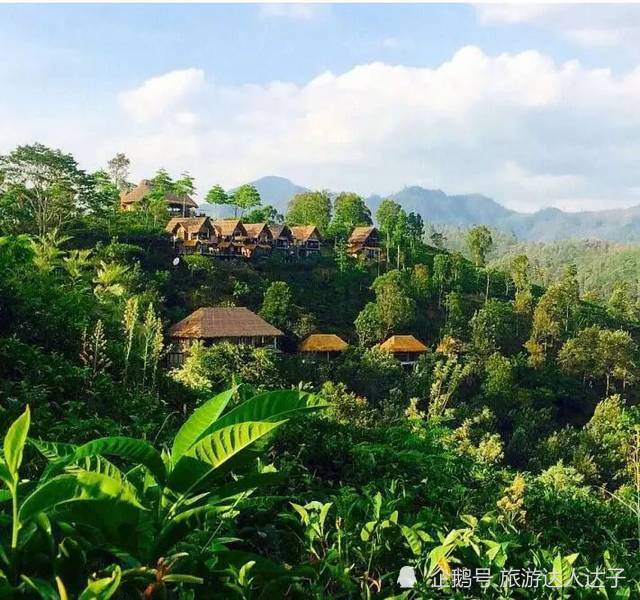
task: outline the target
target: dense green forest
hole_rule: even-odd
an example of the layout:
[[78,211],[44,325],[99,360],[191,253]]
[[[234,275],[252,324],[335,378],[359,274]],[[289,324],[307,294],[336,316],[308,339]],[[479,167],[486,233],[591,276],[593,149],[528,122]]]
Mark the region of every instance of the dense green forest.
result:
[[[190,175],[155,174],[153,192],[132,211],[119,211],[119,194],[128,188],[128,160],[120,154],[98,173],[83,172],[71,155],[35,144],[0,156],[0,426],[4,439],[0,478],[0,596],[8,598],[496,598],[640,598],[640,414],[637,407],[639,316],[634,288],[599,271],[607,297],[587,295],[580,263],[584,246],[574,245],[561,272],[540,280],[534,260],[516,246],[498,263],[490,262],[498,237],[482,225],[466,232],[458,251],[446,249],[447,240],[388,198],[373,216],[358,195],[305,192],[295,196],[286,215],[276,215],[249,189],[230,195],[217,185],[206,195],[210,201],[231,204],[253,216],[319,226],[325,238],[320,256],[298,260],[279,256],[222,261],[210,256],[184,256],[176,265],[164,228],[168,218],[165,195],[194,192]],[[167,327],[200,306],[247,306],[287,334],[281,351],[230,345],[196,346],[180,368],[166,368]],[[362,262],[347,256],[344,243],[350,229],[375,218],[384,241],[384,262]],[[331,361],[309,362],[294,351],[300,340],[312,332],[341,334],[350,348]],[[377,345],[391,334],[412,334],[430,347],[413,368],[404,367]],[[414,588],[402,589],[396,582],[404,566],[414,567]]]
[[[533,282],[545,286],[560,279],[567,266],[575,264],[582,295],[605,304],[618,286],[625,285],[632,296],[637,297],[640,278],[640,245],[599,240],[577,239],[552,242],[530,242],[519,240],[514,236],[497,230],[491,230],[494,243],[488,255],[488,263],[497,269],[508,270],[510,262],[518,255],[525,254],[529,259],[531,267],[531,278]],[[468,253],[466,242],[466,229],[442,226],[438,226],[431,231],[444,236],[447,249]]]

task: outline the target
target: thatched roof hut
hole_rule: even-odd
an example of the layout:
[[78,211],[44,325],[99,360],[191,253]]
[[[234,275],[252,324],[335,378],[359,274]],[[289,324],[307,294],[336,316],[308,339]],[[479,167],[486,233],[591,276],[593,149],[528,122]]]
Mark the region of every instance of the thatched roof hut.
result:
[[[144,179],[136,186],[127,192],[123,192],[120,197],[120,205],[123,210],[131,210],[135,204],[141,201],[142,199],[153,191],[153,185],[152,181]],[[166,193],[164,197],[170,209],[174,212],[178,212],[186,209],[187,211],[198,207],[197,203],[188,195],[179,195],[172,193]]]
[[411,335],[393,335],[380,345],[380,349],[393,354],[396,359],[404,366],[411,366],[416,363],[420,355],[428,351],[428,348],[420,341]]
[[390,352],[394,354],[401,353],[423,353],[428,351],[428,348],[420,341],[412,335],[393,335],[380,345],[380,349]]
[[310,334],[299,346],[299,352],[304,353],[323,352],[343,352],[349,345],[341,338],[334,334]]
[[282,332],[245,307],[204,307],[197,310],[170,328],[168,334],[173,340],[193,340],[214,341],[227,340],[238,344],[243,343],[254,345],[264,345],[275,343],[276,338],[283,336]]

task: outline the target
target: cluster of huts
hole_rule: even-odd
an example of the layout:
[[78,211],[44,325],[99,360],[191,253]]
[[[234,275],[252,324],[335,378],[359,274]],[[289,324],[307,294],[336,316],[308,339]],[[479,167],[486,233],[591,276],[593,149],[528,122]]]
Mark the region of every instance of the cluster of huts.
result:
[[[172,348],[169,354],[169,366],[176,366],[182,363],[192,344],[196,341],[209,345],[225,341],[235,344],[278,349],[278,342],[285,334],[245,307],[204,307],[198,309],[170,328],[168,333]],[[315,333],[310,335],[299,344],[298,351],[311,361],[322,359],[330,359],[347,349],[348,344],[336,334]],[[428,348],[412,335],[393,335],[379,345],[380,349],[389,352],[404,366],[412,366]]]
[[[317,227],[313,225],[290,226],[283,224],[259,223],[243,223],[241,219],[226,219],[214,220],[207,216],[192,216],[198,205],[187,195],[166,194],[165,197],[171,218],[166,227],[176,254],[197,254],[227,258],[250,258],[261,255],[268,255],[276,251],[300,257],[308,257],[320,253],[322,245],[322,237]],[[347,251],[352,257],[370,260],[379,260],[382,256],[378,231],[374,226],[354,227],[348,241]],[[151,181],[143,180],[140,184],[121,196],[121,209],[130,210],[153,190]]]

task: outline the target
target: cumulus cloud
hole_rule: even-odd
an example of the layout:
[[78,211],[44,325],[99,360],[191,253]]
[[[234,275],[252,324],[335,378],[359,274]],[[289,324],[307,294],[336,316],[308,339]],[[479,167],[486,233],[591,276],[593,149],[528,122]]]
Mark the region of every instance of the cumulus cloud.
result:
[[204,73],[203,69],[190,68],[182,70],[177,70],[145,80],[138,88],[122,92],[119,96],[120,103],[124,110],[134,119],[141,122],[151,121],[167,114],[167,112],[181,105],[203,87],[204,81]]
[[[640,154],[640,66],[620,75],[608,69],[589,68],[576,61],[559,63],[537,51],[490,55],[475,47],[465,47],[434,68],[375,63],[359,65],[341,73],[325,72],[301,84],[278,81],[262,84],[223,85],[219,82],[204,86],[201,72],[177,90],[160,86],[172,97],[149,93],[150,81],[168,82],[175,75],[159,76],[137,88],[147,107],[139,116],[134,109],[101,114],[100,131],[95,124],[64,121],[65,129],[78,132],[70,148],[89,169],[100,166],[117,151],[125,151],[131,159],[135,178],[147,177],[162,166],[176,175],[187,168],[196,178],[201,197],[214,182],[231,187],[267,174],[282,175],[309,187],[387,194],[413,184],[457,193],[482,192],[513,208],[530,211],[546,206],[574,209],[608,208],[640,203],[640,184],[636,159]],[[157,95],[163,96],[161,106],[148,107]],[[48,130],[45,123],[38,124],[39,131]]]

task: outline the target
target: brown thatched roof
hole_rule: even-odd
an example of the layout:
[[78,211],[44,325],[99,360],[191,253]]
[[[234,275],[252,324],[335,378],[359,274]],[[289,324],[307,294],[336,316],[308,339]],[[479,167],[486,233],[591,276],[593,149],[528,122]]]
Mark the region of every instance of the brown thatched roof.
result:
[[183,338],[206,339],[269,336],[283,336],[282,332],[265,321],[257,315],[244,307],[204,307],[197,310],[169,329],[169,336],[173,338]]
[[196,232],[210,219],[206,216],[204,217],[183,218],[177,217],[171,218],[165,229],[169,233],[174,233],[178,225],[182,225],[187,232]]
[[235,235],[246,236],[247,233],[245,227],[239,219],[225,219],[219,220],[213,222],[214,227],[220,236],[230,236]]
[[377,229],[373,226],[358,226],[360,227],[355,227],[350,236],[348,242],[354,244],[364,244],[369,238],[373,234],[377,234]]
[[317,237],[317,239],[321,239],[320,233],[316,226],[312,225],[307,225],[303,226],[295,226],[289,227],[295,240],[298,241],[305,242],[313,236]]
[[272,234],[268,227],[267,223],[253,223],[251,224],[243,223],[245,229],[248,237],[253,238],[257,238],[263,234],[266,230],[268,237],[272,237]]
[[424,344],[411,335],[393,335],[380,345],[380,349],[393,353],[425,353],[428,349]]
[[340,352],[345,350],[349,345],[340,337],[334,334],[311,334],[300,344],[299,349],[300,352]]
[[281,237],[285,237],[290,239],[294,238],[293,237],[291,230],[287,225],[281,224],[269,224],[268,227],[274,239],[277,239]]
[[[151,180],[142,180],[139,184],[129,191],[121,193],[120,202],[122,207],[138,202],[147,195],[153,191],[153,186]],[[196,202],[188,195],[181,196],[171,193],[165,194],[165,199],[169,204],[177,206],[184,206],[187,208],[197,208],[198,206]]]

